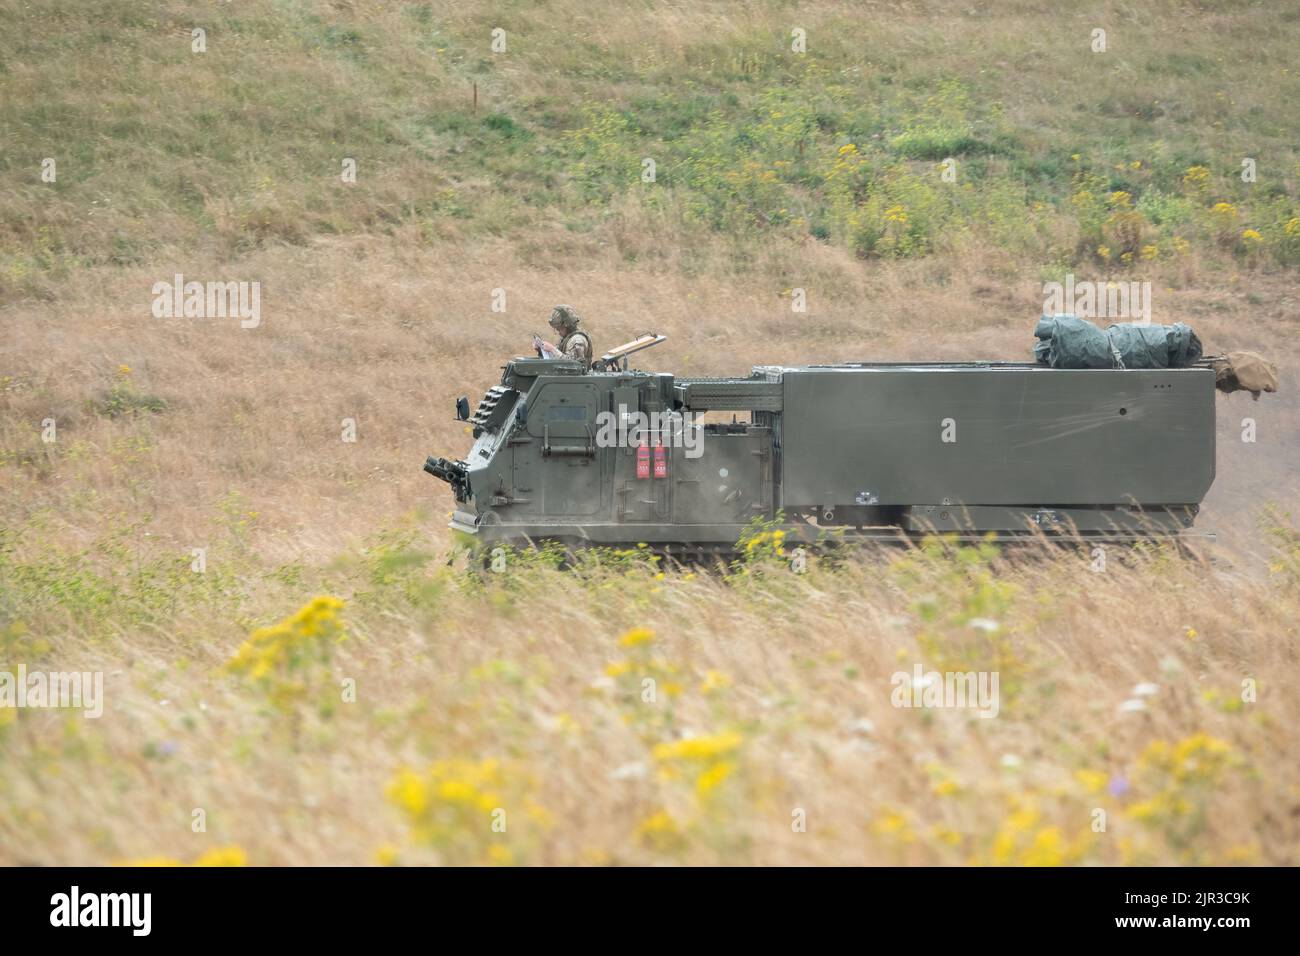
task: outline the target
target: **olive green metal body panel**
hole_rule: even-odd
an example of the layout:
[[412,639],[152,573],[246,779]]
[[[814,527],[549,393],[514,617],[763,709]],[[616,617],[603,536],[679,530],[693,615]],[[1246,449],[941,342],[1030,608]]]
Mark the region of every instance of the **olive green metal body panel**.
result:
[[1058,370],[1037,366],[935,367],[853,367],[784,370],[782,505],[792,507],[865,501],[880,505],[960,503],[970,505],[1037,505],[1188,504],[1201,502],[1214,478],[1214,372],[1198,368],[1154,371]]
[[[572,361],[525,359],[513,361],[472,417],[475,444],[461,461],[431,458],[425,469],[451,483],[458,502],[452,526],[487,542],[523,543],[549,538],[576,544],[627,545],[643,542],[668,550],[726,551],[754,518],[772,519],[783,512],[791,540],[815,541],[829,532],[885,541],[932,530],[963,533],[1040,531],[1124,538],[1186,529],[1214,478],[1214,372],[1201,368],[1158,371],[1058,370],[1021,363],[891,364],[757,368],[745,379],[677,379],[666,373],[587,371]],[[636,441],[612,445],[601,436],[602,420],[632,420],[639,414],[665,416],[649,444],[663,441],[663,472],[638,474]]]

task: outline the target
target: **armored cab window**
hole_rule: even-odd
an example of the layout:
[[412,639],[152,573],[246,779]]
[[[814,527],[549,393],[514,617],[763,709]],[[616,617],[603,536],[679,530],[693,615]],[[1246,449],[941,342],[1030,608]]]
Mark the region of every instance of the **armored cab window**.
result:
[[571,406],[567,405],[551,405],[547,410],[547,422],[584,422],[588,420],[589,416],[588,408],[584,405]]

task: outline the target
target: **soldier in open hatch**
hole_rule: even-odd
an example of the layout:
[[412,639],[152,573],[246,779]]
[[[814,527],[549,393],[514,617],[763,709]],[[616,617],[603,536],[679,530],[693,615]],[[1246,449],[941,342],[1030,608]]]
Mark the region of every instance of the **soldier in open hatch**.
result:
[[575,309],[567,305],[557,305],[551,313],[548,325],[562,336],[557,347],[548,342],[537,343],[542,355],[557,353],[583,363],[585,367],[589,367],[592,361],[593,349],[589,334],[579,329],[580,319]]

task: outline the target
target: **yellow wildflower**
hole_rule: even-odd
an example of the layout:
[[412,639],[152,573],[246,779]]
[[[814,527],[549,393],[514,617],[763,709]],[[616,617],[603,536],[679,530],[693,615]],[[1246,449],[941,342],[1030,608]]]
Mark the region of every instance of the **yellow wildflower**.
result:
[[640,822],[637,827],[637,836],[645,842],[660,850],[670,849],[682,843],[682,831],[678,823],[667,810],[659,810]]
[[1210,180],[1210,172],[1208,168],[1198,165],[1187,168],[1183,177],[1183,182],[1187,187],[1200,190],[1208,187]]
[[1086,792],[1090,794],[1100,792],[1107,783],[1109,778],[1105,772],[1086,769],[1075,770],[1074,776],[1075,780],[1082,784]]
[[[242,867],[247,865],[246,853],[238,845],[214,848],[204,852],[190,865],[196,867]],[[187,865],[176,859],[160,856],[125,861],[119,865],[134,867],[181,867]]]
[[960,844],[962,839],[961,833],[957,830],[939,825],[936,825],[931,828],[931,835],[940,842],[950,846],[956,846]]
[[941,797],[951,796],[957,794],[960,790],[960,786],[955,780],[949,779],[945,779],[937,782],[933,785],[932,790],[935,795]]
[[388,798],[412,816],[422,815],[427,807],[428,795],[422,777],[409,769],[400,771],[396,777],[389,785],[386,791]]
[[735,769],[734,763],[724,761],[714,765],[699,775],[696,781],[696,792],[701,796],[707,796],[731,776]]
[[634,647],[651,642],[654,638],[654,633],[649,629],[642,627],[637,627],[626,632],[619,640],[619,644],[624,647]]
[[192,864],[197,867],[242,867],[247,866],[247,858],[245,853],[239,846],[228,846],[213,849],[205,852]]
[[654,759],[661,761],[710,761],[726,755],[738,749],[743,741],[742,735],[735,732],[725,732],[715,735],[686,738],[681,740],[657,744],[653,751]]
[[151,868],[178,867],[185,866],[179,860],[172,858],[160,856],[155,856],[125,861],[119,864],[120,866]]
[[1059,866],[1065,862],[1065,846],[1059,827],[1052,826],[1039,830],[1032,843],[1021,856],[1021,864],[1032,867]]
[[915,841],[915,834],[906,816],[902,812],[886,808],[873,822],[871,828],[877,834],[905,843],[909,843]]
[[731,686],[731,679],[724,674],[716,670],[710,669],[706,673],[701,685],[701,691],[706,694],[727,688]]

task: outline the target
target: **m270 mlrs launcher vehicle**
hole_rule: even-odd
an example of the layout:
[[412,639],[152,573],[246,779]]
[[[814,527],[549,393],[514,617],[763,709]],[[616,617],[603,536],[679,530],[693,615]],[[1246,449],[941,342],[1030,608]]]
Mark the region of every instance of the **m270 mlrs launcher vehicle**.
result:
[[608,354],[591,368],[567,359],[515,358],[472,413],[461,398],[457,416],[471,423],[475,444],[460,461],[429,457],[424,470],[450,483],[457,503],[450,526],[489,546],[559,542],[568,547],[645,545],[682,556],[728,552],[755,518],[781,522],[791,540],[813,543],[831,533],[848,540],[901,540],[927,533],[1010,536],[1035,534],[1118,540],[1176,534],[1190,528],[1215,474],[1215,389],[1252,388],[1234,383],[1229,359],[1200,359],[1200,342],[1182,325],[1194,348],[1175,350],[1165,367],[1140,367],[1111,333],[1103,348],[1105,368],[1068,366],[1102,361],[1072,354],[1068,325],[1035,362],[885,363],[755,367],[746,378],[692,378],[626,369],[627,357]]

